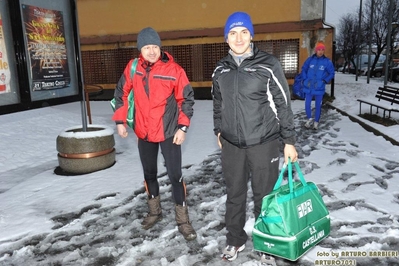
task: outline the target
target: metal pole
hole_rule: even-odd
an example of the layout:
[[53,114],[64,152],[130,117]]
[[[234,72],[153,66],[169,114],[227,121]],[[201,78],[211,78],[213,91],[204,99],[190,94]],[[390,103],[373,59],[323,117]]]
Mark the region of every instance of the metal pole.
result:
[[[326,8],[326,0],[323,0],[323,24],[324,24],[332,28],[333,29],[333,33],[332,52],[332,57],[331,59],[333,63],[335,70],[336,62],[336,30],[334,26],[330,25],[325,22]],[[334,77],[331,81],[331,89],[330,94],[331,92],[331,97],[334,97],[334,91],[335,79]]]
[[80,37],[79,30],[78,15],[76,1],[78,0],[71,0],[72,12],[74,28],[75,45],[76,63],[78,78],[78,82],[80,79],[79,86],[81,87],[80,90],[82,94],[81,106],[82,124],[82,131],[85,132],[87,131],[87,116],[86,99],[84,82],[83,71],[81,60]]
[[[336,42],[334,39],[333,44],[333,48],[332,55],[334,62],[333,60],[334,64],[334,69],[335,67],[336,48]],[[331,93],[330,91],[331,97],[334,97],[335,83],[335,78],[333,78],[331,82]]]
[[[393,81],[393,73],[392,69],[394,66],[394,53],[395,35],[395,31],[398,25],[398,22],[394,21],[391,24],[391,32],[390,55],[391,56],[390,67],[391,71],[390,76],[390,81]],[[393,17],[392,18],[393,20]]]
[[362,7],[362,0],[360,0],[359,18],[358,32],[357,47],[358,45],[357,54],[357,60],[355,69],[356,75],[356,81],[358,81],[358,73],[360,69],[359,68],[360,63],[361,47],[361,25]]
[[390,64],[390,60],[391,60],[390,56],[391,52],[390,50],[391,44],[392,24],[393,6],[393,0],[390,0],[390,4],[388,20],[388,25],[387,42],[386,51],[385,56],[386,54],[385,67],[384,84],[384,88],[387,84],[388,72],[388,67]]
[[370,82],[370,72],[371,68],[370,67],[371,61],[371,57],[372,47],[371,49],[372,41],[373,27],[374,21],[373,23],[374,13],[374,0],[371,0],[371,16],[370,21],[369,40],[368,47],[369,45],[368,54],[368,63],[367,80],[367,84],[371,83]]

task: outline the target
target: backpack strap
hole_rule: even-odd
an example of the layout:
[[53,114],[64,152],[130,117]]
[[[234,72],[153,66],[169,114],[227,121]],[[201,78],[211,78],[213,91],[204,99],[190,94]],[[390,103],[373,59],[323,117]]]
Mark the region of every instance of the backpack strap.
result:
[[135,58],[131,66],[131,70],[130,77],[133,78],[134,74],[135,74],[138,62],[138,58]]

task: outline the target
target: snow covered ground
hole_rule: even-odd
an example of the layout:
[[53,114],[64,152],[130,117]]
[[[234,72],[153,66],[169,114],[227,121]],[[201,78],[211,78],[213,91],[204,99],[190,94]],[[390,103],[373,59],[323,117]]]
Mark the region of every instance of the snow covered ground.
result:
[[[220,154],[212,128],[212,100],[196,101],[194,116],[186,141],[183,145],[183,171],[188,190],[188,201],[190,217],[198,235],[196,241],[186,242],[178,232],[174,219],[174,211],[170,187],[160,155],[159,160],[159,178],[161,185],[161,202],[165,219],[148,231],[141,230],[140,223],[147,210],[141,168],[134,133],[130,131],[128,139],[121,139],[115,133],[116,164],[110,168],[85,175],[67,176],[56,175],[54,171],[58,166],[56,146],[56,138],[64,129],[81,124],[80,103],[72,103],[0,116],[0,265],[118,265],[122,266],[143,265],[227,265],[219,256],[225,245],[224,205],[226,197],[220,162]],[[301,167],[306,179],[317,184],[330,211],[332,228],[330,236],[294,263],[277,258],[277,265],[315,265],[315,261],[348,265],[399,265],[399,160],[399,148],[380,136],[375,135],[336,110],[324,106],[320,128],[317,132],[302,128],[306,119],[303,100],[294,100],[293,106],[298,137],[297,147]],[[333,106],[357,118],[394,139],[399,141],[399,125],[385,127],[357,117],[359,105],[355,98],[374,98],[377,87],[383,85],[383,79],[372,79],[368,85],[365,76],[356,81],[353,75],[337,73],[335,80],[335,100]],[[114,128],[111,118],[112,112],[108,102],[91,102],[93,123]],[[249,239],[246,248],[232,265],[258,265],[258,258]],[[250,236],[255,219],[252,213],[253,203],[248,200],[246,231]],[[379,251],[379,256],[372,258],[372,251]],[[393,118],[399,121],[399,113],[394,113]],[[380,251],[392,251],[384,254]]]

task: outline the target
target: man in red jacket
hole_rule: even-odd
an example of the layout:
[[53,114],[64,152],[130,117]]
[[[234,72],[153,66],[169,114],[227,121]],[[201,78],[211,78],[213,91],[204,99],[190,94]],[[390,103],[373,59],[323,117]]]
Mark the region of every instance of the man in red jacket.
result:
[[170,54],[161,50],[161,41],[157,32],[152,28],[148,27],[141,30],[138,35],[137,42],[137,48],[141,52],[136,70],[132,79],[130,73],[133,60],[128,63],[116,87],[114,96],[116,101],[113,119],[116,123],[118,134],[123,138],[127,137],[126,122],[128,101],[127,100],[129,93],[133,89],[135,110],[134,121],[134,131],[138,138],[138,148],[144,174],[145,186],[148,196],[149,213],[142,222],[143,229],[149,229],[162,219],[162,213],[157,176],[157,161],[158,151],[160,146],[165,162],[167,171],[172,187],[172,195],[175,202],[176,220],[179,230],[186,240],[192,240],[196,238],[196,233],[189,220],[188,209],[186,203],[186,189],[183,180],[181,166],[182,162],[181,145],[184,141],[193,114],[194,94],[186,74],[182,67],[176,63]]

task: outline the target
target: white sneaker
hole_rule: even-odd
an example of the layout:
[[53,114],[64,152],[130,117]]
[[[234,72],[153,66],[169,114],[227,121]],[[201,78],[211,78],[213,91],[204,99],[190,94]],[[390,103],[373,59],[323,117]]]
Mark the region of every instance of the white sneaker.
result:
[[318,128],[319,123],[318,122],[314,122],[313,127],[314,130],[317,130]]
[[275,263],[275,258],[271,256],[264,253],[261,254],[260,265],[265,266],[277,266],[276,261]]
[[310,118],[305,124],[304,126],[309,129],[310,129],[313,123],[313,118]]
[[238,253],[244,250],[245,248],[245,244],[241,245],[243,246],[237,247],[229,245],[223,250],[222,257],[225,260],[232,261],[236,259],[238,255]]

